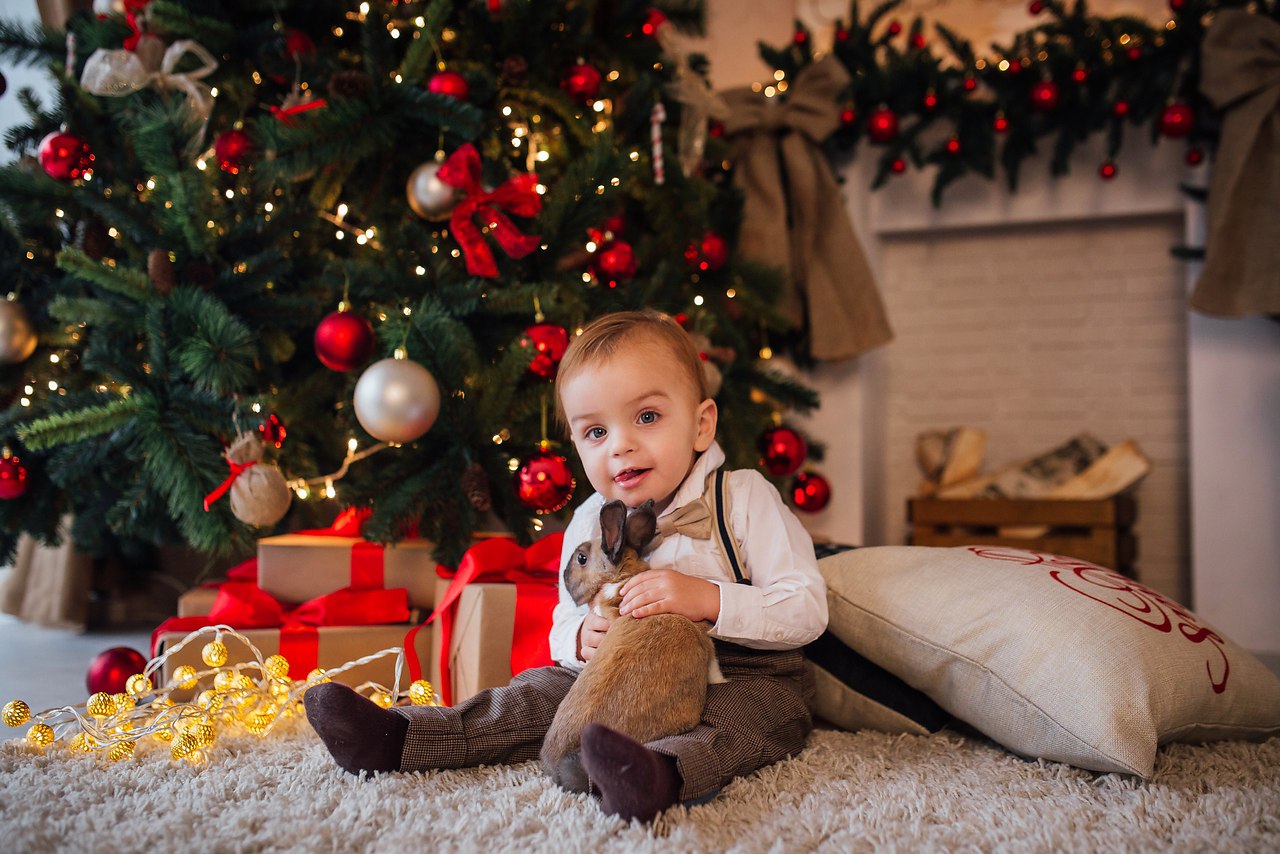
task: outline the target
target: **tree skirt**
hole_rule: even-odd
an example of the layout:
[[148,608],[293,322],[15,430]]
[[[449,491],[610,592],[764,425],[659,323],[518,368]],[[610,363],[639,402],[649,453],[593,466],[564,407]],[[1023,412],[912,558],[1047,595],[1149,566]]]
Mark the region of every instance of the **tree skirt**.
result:
[[0,745],[0,831],[6,851],[88,850],[90,844],[114,851],[414,850],[708,852],[911,850],[936,849],[1264,851],[1280,849],[1280,737],[1261,744],[1237,742],[1162,748],[1153,781],[1082,771],[1065,765],[1020,759],[986,741],[954,733],[923,737],[818,730],[800,755],[735,782],[709,803],[667,811],[652,828],[604,816],[591,796],[566,794],[543,777],[535,763],[360,779],[339,770],[305,723],[292,723],[263,739],[245,737],[219,743],[204,766],[173,762],[165,745],[141,746],[135,760],[117,764],[59,749],[44,755],[16,740]]

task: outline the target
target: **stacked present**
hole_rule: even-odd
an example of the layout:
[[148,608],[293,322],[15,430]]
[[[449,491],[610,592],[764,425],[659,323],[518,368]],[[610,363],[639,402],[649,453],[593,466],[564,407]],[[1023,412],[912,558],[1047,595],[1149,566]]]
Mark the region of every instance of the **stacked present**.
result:
[[[464,557],[456,570],[435,564],[432,543],[414,538],[386,547],[364,541],[358,534],[364,515],[348,511],[331,528],[266,538],[259,542],[257,557],[231,570],[226,581],[197,588],[178,598],[178,616],[162,623],[153,634],[152,655],[161,655],[193,630],[212,625],[229,625],[244,635],[266,656],[279,653],[289,661],[291,679],[305,679],[313,669],[331,670],[389,648],[399,648],[401,655],[385,655],[343,670],[335,678],[356,688],[374,683],[394,691],[399,666],[401,691],[414,679],[428,679],[445,704],[457,703],[484,688],[505,684],[523,668],[550,664],[547,636],[555,603],[560,536],[547,537],[525,550],[506,537],[481,540]],[[185,664],[201,670],[200,651],[194,644],[176,650],[165,661],[161,676],[166,683]],[[230,661],[247,660],[250,651],[232,637],[226,638]]]

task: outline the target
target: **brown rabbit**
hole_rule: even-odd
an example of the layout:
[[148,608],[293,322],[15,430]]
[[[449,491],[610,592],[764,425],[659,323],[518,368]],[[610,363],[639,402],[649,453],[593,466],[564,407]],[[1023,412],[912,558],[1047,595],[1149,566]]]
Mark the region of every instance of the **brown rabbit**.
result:
[[590,784],[579,757],[581,731],[588,723],[599,722],[642,743],[688,731],[699,723],[704,707],[708,682],[723,682],[705,623],[696,624],[681,615],[661,614],[638,619],[618,614],[619,588],[629,578],[649,568],[640,555],[656,533],[656,517],[650,500],[629,515],[621,500],[605,504],[601,511],[601,545],[585,542],[574,551],[563,571],[566,588],[577,604],[590,603],[593,610],[613,622],[598,649],[560,705],[544,741],[540,756],[543,768],[561,787],[574,792],[588,791]]

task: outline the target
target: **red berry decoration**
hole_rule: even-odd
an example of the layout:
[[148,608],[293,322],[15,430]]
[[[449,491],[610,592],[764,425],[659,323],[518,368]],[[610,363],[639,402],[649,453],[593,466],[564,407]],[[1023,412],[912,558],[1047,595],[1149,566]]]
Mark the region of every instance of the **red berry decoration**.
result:
[[797,471],[805,461],[807,454],[807,444],[801,435],[789,427],[779,426],[767,429],[758,440],[758,446],[762,456],[762,464],[773,476],[782,476],[789,475]]
[[129,677],[143,672],[147,664],[147,660],[142,654],[131,648],[122,646],[107,649],[95,657],[91,663],[86,674],[86,688],[90,694],[101,692],[111,694],[125,693]]
[[469,94],[469,85],[465,77],[453,71],[441,71],[430,78],[427,84],[427,91],[460,100],[466,100]]
[[1104,180],[1111,180],[1115,178],[1118,173],[1118,169],[1115,163],[1111,161],[1106,161],[1099,167],[1099,176]]
[[73,134],[65,132],[53,132],[44,137],[39,145],[38,156],[41,167],[48,175],[56,180],[69,182],[79,179],[92,171],[92,165],[95,158],[87,142]]
[[287,428],[277,414],[271,413],[264,422],[258,425],[257,429],[265,443],[274,445],[277,449],[281,448],[287,435]]
[[894,112],[886,107],[880,107],[872,112],[867,121],[868,136],[873,142],[882,144],[890,142],[897,136],[899,128],[898,118]]
[[352,312],[336,311],[326,316],[317,327],[314,339],[316,355],[325,366],[335,371],[349,371],[366,363],[374,351],[375,340],[372,325],[367,319]]
[[659,29],[668,22],[668,18],[662,11],[655,9],[650,9],[647,13],[641,28],[644,35],[649,36],[655,36]]
[[923,50],[926,44],[925,37],[920,33],[915,33],[911,38],[911,46],[917,50]]
[[558,366],[566,351],[569,343],[568,331],[564,328],[550,323],[538,323],[527,328],[521,341],[522,345],[531,347],[536,352],[529,365],[529,373],[537,378],[548,381],[554,380],[558,370]]
[[891,171],[896,174],[903,174],[906,170],[907,165],[904,159],[900,158],[896,158],[891,161],[890,166]]
[[964,79],[963,84],[964,91],[972,92],[976,90],[977,86],[977,79],[971,75],[967,75]]
[[890,36],[896,36],[900,34],[902,30],[902,24],[895,19],[889,23],[887,29]]
[[1084,68],[1078,68],[1073,71],[1072,76],[1073,81],[1078,84],[1082,84],[1086,82],[1088,78],[1088,71]]
[[1060,98],[1059,88],[1054,81],[1039,81],[1031,87],[1031,103],[1034,110],[1045,113],[1051,112],[1057,108]]
[[1186,164],[1193,166],[1199,165],[1204,160],[1204,152],[1201,148],[1193,147],[1186,152]]
[[574,100],[584,104],[596,100],[599,95],[602,77],[600,71],[590,64],[580,63],[570,68],[565,74],[560,84],[562,89]]
[[793,40],[796,45],[801,46],[807,43],[809,39],[808,32],[802,29],[797,29],[793,36]]
[[840,118],[841,124],[846,125],[852,125],[856,119],[856,112],[850,108],[846,108],[841,111]]
[[1115,117],[1122,118],[1127,116],[1130,111],[1130,104],[1125,100],[1117,100],[1113,105],[1112,112]]
[[545,444],[521,464],[515,475],[515,493],[521,503],[539,515],[556,512],[566,507],[573,495],[576,484],[566,458],[550,451]]
[[1182,102],[1175,102],[1165,107],[1160,116],[1158,123],[1159,132],[1168,138],[1183,138],[1190,134],[1194,127],[1195,119],[1194,112],[1190,106]]
[[939,100],[936,93],[932,88],[926,92],[922,102],[925,109],[932,110],[938,106]]
[[215,155],[220,168],[224,171],[234,175],[238,174],[247,164],[248,159],[254,149],[252,140],[248,133],[241,129],[232,129],[219,135],[215,141],[214,146]]
[[17,457],[10,456],[0,458],[0,499],[9,500],[21,497],[28,489],[28,472]]
[[962,147],[960,141],[957,137],[952,137],[947,140],[945,147],[949,155],[956,156],[961,152]]
[[1041,0],[1032,0],[1028,7],[1028,10],[1031,15],[1039,15],[1044,10],[1045,6],[1044,2]]
[[1129,60],[1135,62],[1141,59],[1143,55],[1142,48],[1135,46],[1128,49],[1127,54]]
[[1003,133],[1008,130],[1009,122],[1003,113],[998,113],[993,122],[993,130],[997,133]]
[[840,42],[846,42],[850,37],[850,31],[844,27],[839,27],[836,32],[836,40]]
[[796,475],[790,487],[793,504],[797,510],[814,513],[824,510],[829,503],[831,496],[831,487],[826,478],[819,474],[811,472],[801,472]]
[[1170,9],[1175,12],[1180,12],[1186,7],[1186,0],[1169,0],[1168,4]]
[[636,272],[636,264],[634,252],[630,244],[625,241],[615,239],[607,242],[596,253],[594,266],[598,278],[607,282],[610,287],[616,287],[618,281],[631,278]]

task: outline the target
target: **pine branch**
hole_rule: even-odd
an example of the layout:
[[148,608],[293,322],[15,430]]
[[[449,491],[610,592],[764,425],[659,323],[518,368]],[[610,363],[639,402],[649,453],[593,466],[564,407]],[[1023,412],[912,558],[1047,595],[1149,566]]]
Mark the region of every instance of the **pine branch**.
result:
[[222,303],[215,298],[196,289],[185,287],[173,291],[168,300],[168,306],[178,331],[174,354],[178,366],[196,386],[223,395],[229,395],[240,391],[251,383],[255,376],[254,363],[258,355],[254,335],[248,327],[230,314]]
[[73,442],[79,442],[111,431],[133,419],[141,409],[141,400],[135,397],[127,397],[97,406],[91,406],[71,412],[59,413],[35,420],[20,428],[18,432],[23,444],[30,449],[38,451]]
[[64,247],[58,255],[57,264],[58,268],[76,277],[97,285],[107,292],[119,295],[138,302],[148,301],[152,295],[150,280],[144,271],[124,267],[113,262],[95,261],[79,250],[71,247]]

